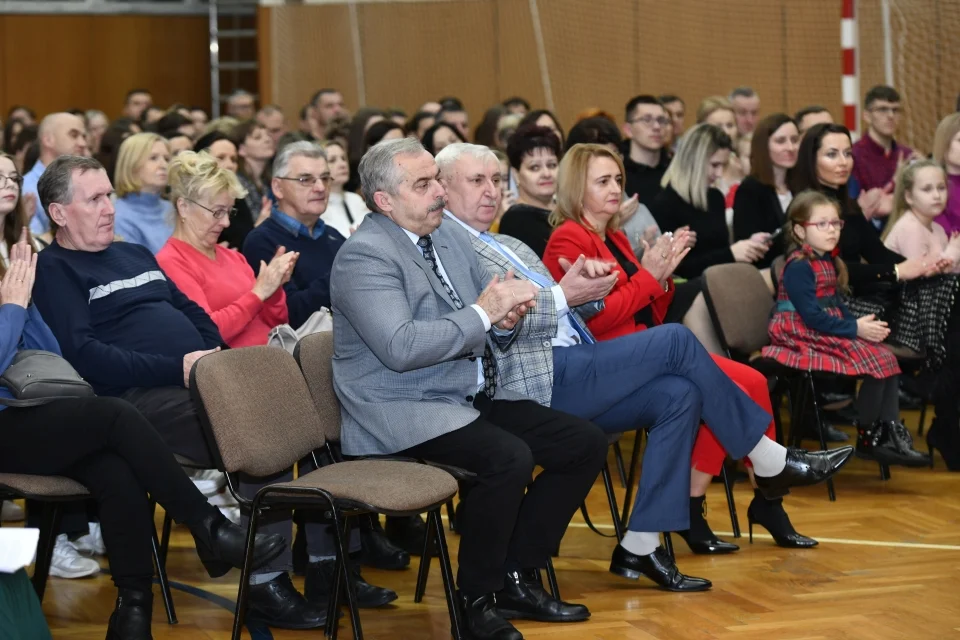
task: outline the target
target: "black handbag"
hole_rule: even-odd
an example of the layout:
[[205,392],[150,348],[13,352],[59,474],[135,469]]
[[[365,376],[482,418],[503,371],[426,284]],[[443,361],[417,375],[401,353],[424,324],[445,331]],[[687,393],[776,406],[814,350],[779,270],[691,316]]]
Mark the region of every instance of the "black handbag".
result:
[[0,404],[13,407],[31,407],[41,405],[58,399],[72,397],[95,397],[94,390],[64,358],[51,352],[40,350],[21,350],[15,356],[9,367],[0,376],[0,384],[8,389],[14,397],[13,399],[0,397]]

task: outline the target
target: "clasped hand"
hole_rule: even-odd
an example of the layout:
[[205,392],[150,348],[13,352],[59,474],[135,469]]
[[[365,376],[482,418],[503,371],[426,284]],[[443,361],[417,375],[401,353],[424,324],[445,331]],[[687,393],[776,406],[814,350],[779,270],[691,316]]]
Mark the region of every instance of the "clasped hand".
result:
[[491,323],[500,329],[505,330],[512,330],[524,315],[535,306],[536,302],[537,287],[532,282],[515,278],[514,273],[511,269],[502,279],[496,275],[481,293],[476,302],[486,313]]
[[690,251],[690,231],[685,228],[680,228],[673,235],[667,234],[660,236],[651,248],[646,240],[642,241],[644,252],[641,261],[642,267],[659,282],[664,285]]

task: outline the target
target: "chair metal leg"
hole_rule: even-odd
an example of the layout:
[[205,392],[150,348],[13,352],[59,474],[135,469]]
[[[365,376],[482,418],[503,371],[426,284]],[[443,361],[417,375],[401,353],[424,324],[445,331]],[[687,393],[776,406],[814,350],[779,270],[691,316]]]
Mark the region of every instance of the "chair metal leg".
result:
[[781,415],[781,411],[783,399],[783,394],[779,388],[779,380],[776,381],[775,393],[771,395],[771,397],[773,408],[773,415],[775,426],[775,430],[777,442],[782,444],[785,442]]
[[168,554],[173,520],[169,513],[165,512],[160,542],[160,548],[159,552],[161,565],[165,568]]
[[[809,402],[816,426],[821,450],[826,450],[827,446],[821,412],[820,412],[816,396],[816,392],[813,377],[809,372],[806,376],[808,382],[810,399]],[[836,494],[833,479],[829,478],[826,482],[827,486],[829,501],[836,501]]]
[[551,557],[548,556],[545,569],[551,594],[555,599],[560,600],[561,598],[555,570]]
[[879,464],[880,473],[880,477],[882,481],[886,481],[891,479],[892,475],[891,475],[889,466],[884,464]]
[[452,635],[454,640],[463,640],[464,636],[461,608],[457,596],[455,579],[450,562],[449,551],[447,546],[439,509],[435,509],[428,516],[427,524],[429,532],[432,523],[432,529],[436,538],[439,555],[440,566],[451,624]]
[[[332,591],[328,600],[327,613],[327,621],[325,627],[325,635],[329,638],[336,638],[338,634],[338,628],[341,604],[342,590],[344,586],[343,575],[343,559],[338,553],[335,561],[334,580],[331,586]],[[349,540],[349,530],[346,530],[344,537]],[[346,517],[343,526],[347,527]]]
[[246,612],[249,592],[249,582],[252,566],[254,547],[254,541],[260,517],[260,495],[254,498],[250,514],[244,560],[240,576],[232,636],[232,640],[240,640]]
[[732,530],[734,538],[741,538],[741,532],[737,514],[736,506],[733,494],[733,487],[725,463],[721,467],[721,475],[725,489],[727,502],[730,515]]
[[[356,596],[353,582],[350,578],[350,560],[346,540],[349,527],[344,526],[342,530],[336,509],[332,509],[336,539],[338,547],[338,554],[342,559],[342,569],[341,574],[345,584],[345,593],[349,610],[354,640],[362,640],[363,636]],[[336,636],[337,622],[335,614],[334,631],[334,639]]]
[[161,552],[161,546],[158,540],[157,533],[154,525],[151,521],[151,545],[161,593],[169,625],[176,625],[178,622],[168,580],[165,565],[162,559]]
[[62,510],[62,503],[58,502],[44,503],[40,532],[40,537],[32,582],[39,601],[42,602],[49,574],[52,556],[58,534]]
[[622,452],[619,441],[613,443],[612,447],[614,452],[618,473],[619,479],[622,487],[625,488],[627,483]]
[[602,469],[601,474],[603,479],[613,523],[615,534],[618,542],[622,541],[623,537],[623,533],[619,517],[619,512],[610,472],[609,465],[605,463]]
[[672,544],[672,540],[670,532],[663,532],[663,545],[666,552],[667,552],[671,559],[675,559],[674,549]]
[[921,408],[919,420],[918,436],[923,436],[924,432],[925,425],[925,421],[927,410],[927,402],[924,398]]
[[419,604],[422,600],[425,592],[431,561],[431,553],[434,548],[432,542],[435,535],[433,530],[428,523],[424,540],[424,545],[420,559],[417,582],[415,592],[414,602]]
[[625,495],[620,517],[621,531],[626,529],[632,505],[634,487],[637,486],[637,476],[638,472],[637,468],[640,451],[642,447],[643,436],[645,432],[642,428],[635,431],[635,440],[631,458]]
[[449,530],[453,532],[457,532],[456,510],[452,499],[446,502],[446,509],[448,518],[448,522]]

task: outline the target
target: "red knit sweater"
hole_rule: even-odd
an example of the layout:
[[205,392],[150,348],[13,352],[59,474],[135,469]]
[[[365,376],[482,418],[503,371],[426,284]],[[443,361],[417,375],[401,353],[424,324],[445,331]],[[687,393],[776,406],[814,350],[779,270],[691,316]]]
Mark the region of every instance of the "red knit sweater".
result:
[[266,344],[269,332],[273,327],[289,322],[285,294],[282,288],[265,301],[261,301],[252,291],[256,279],[252,270],[243,255],[236,251],[216,246],[216,259],[212,260],[187,243],[171,237],[155,257],[166,274],[184,294],[205,310],[217,326],[225,342],[233,348]]

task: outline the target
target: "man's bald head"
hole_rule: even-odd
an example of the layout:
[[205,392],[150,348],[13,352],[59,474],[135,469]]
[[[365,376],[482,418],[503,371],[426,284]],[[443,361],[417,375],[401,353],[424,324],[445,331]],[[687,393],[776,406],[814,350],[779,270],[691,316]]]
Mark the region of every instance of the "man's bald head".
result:
[[86,138],[86,128],[83,119],[71,113],[61,112],[47,115],[41,122],[38,132],[38,137],[40,144],[40,160],[44,165],[48,165],[58,157],[65,155],[85,156],[89,155]]

